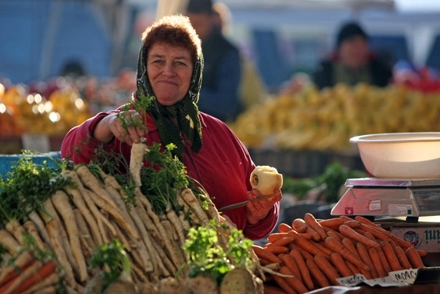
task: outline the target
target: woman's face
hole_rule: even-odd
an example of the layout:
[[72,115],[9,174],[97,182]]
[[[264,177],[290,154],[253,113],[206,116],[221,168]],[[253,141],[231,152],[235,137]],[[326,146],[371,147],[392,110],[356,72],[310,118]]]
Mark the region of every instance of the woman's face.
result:
[[193,69],[193,62],[189,50],[183,47],[177,47],[164,43],[157,43],[152,45],[148,52],[147,61],[147,71],[150,83],[157,99],[159,103],[165,106],[171,106],[183,99],[189,88]]

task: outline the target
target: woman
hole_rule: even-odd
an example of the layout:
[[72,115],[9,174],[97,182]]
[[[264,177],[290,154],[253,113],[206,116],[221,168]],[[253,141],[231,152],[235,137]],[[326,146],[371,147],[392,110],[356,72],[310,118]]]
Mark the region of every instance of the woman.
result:
[[[138,58],[137,88],[133,99],[154,96],[154,100],[149,106],[144,123],[148,130],[131,127],[125,129],[120,118],[145,117],[133,110],[123,112],[123,107],[104,113],[100,113],[69,131],[62,144],[61,153],[63,157],[68,157],[76,163],[88,163],[94,155],[93,150],[102,143],[105,150],[121,152],[129,163],[131,145],[145,138],[148,145],[158,142],[165,146],[173,142],[177,147],[174,152],[186,166],[188,175],[201,183],[218,208],[256,197],[258,192],[251,189],[249,181],[250,175],[255,167],[246,148],[225,124],[216,118],[198,111],[197,104],[202,79],[203,59],[201,48],[201,42],[190,23],[187,17],[179,15],[164,17],[145,30],[142,38],[143,44]],[[263,238],[271,232],[275,226],[279,215],[279,201],[282,197],[279,190],[272,199],[250,202],[246,206],[224,212],[248,238],[254,240]],[[90,143],[86,148],[81,143],[86,141]]]

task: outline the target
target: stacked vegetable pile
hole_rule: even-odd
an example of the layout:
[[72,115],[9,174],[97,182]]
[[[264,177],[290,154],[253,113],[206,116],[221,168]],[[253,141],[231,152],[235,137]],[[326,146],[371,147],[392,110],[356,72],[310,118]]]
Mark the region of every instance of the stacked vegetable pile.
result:
[[394,235],[362,216],[357,216],[353,219],[345,216],[323,220],[317,220],[311,213],[306,213],[304,219],[300,218],[294,219],[291,225],[286,223],[280,223],[278,227],[279,232],[270,234],[268,238],[269,242],[263,246],[253,245],[254,250],[262,264],[279,272],[269,276],[265,285],[265,293],[280,293],[280,288],[287,293],[304,293],[322,287],[334,285],[339,285],[338,278],[361,274],[367,279],[386,277],[392,271],[424,267],[421,256],[427,255],[425,251],[418,250],[410,243]]
[[[27,156],[21,157],[6,178],[0,178],[0,228],[0,256],[4,265],[0,271],[0,278],[17,265],[17,257],[28,244],[26,240],[30,238],[40,250],[46,250],[53,253],[64,281],[62,289],[71,293],[104,293],[121,293],[121,288],[112,292],[108,291],[114,283],[121,282],[125,293],[197,293],[206,287],[208,293],[230,293],[227,287],[247,286],[246,290],[239,288],[240,293],[262,293],[262,281],[254,273],[259,261],[251,249],[252,242],[245,239],[233,225],[221,216],[205,192],[187,177],[183,164],[170,153],[170,145],[161,152],[158,144],[151,146],[147,152],[142,142],[132,149],[132,158],[145,159],[153,164],[149,169],[138,165],[137,170],[131,166],[132,174],[115,176],[105,172],[95,162],[88,165],[71,165],[65,160],[56,159],[59,168],[48,167],[47,162],[38,166]],[[140,185],[136,185],[132,175],[141,179]]]
[[311,85],[294,94],[277,96],[259,105],[254,106],[243,113],[230,126],[237,135],[248,147],[259,148],[265,145],[268,141],[277,147],[296,150],[345,151],[350,150],[349,137],[372,133],[376,133],[424,131],[434,131],[440,129],[440,121],[437,114],[440,110],[440,91],[426,93],[410,89],[403,85],[394,85],[384,88],[379,88],[363,84],[352,87],[343,84],[339,84],[334,87],[320,91]]

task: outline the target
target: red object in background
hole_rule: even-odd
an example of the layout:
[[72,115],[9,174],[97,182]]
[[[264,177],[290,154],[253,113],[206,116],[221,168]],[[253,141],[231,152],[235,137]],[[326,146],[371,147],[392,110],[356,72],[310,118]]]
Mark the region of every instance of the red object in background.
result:
[[416,71],[409,69],[398,70],[394,72],[394,84],[401,85],[405,85],[407,88],[420,91],[424,93],[440,92],[440,80],[432,70],[426,67],[424,67]]

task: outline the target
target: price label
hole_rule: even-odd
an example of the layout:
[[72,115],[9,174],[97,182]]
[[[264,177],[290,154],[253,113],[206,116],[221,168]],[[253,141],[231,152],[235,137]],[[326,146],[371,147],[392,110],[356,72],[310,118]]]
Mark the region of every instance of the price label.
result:
[[50,142],[48,136],[44,135],[36,134],[23,134],[21,138],[22,140],[23,149],[25,150],[38,151],[36,152],[46,153],[50,151]]

